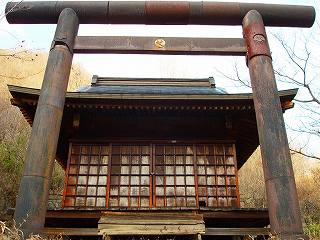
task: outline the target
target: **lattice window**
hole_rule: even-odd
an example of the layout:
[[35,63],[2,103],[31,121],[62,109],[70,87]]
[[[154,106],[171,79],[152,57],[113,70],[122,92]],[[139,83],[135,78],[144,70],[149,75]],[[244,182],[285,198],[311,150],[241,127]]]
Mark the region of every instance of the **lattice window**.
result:
[[106,207],[106,201],[107,179],[109,171],[109,153],[110,149],[109,146],[89,145],[72,145],[68,169],[67,184],[65,191],[65,196],[64,207],[86,207],[90,208],[97,207]]
[[151,207],[150,195],[150,183],[151,185],[150,176],[150,146],[120,145],[112,146],[112,152],[111,156],[112,162],[110,181],[109,207]]
[[235,152],[234,144],[117,144],[71,144],[64,199],[64,208],[140,208],[185,207],[189,208],[202,207],[235,207],[239,206]]
[[198,188],[199,202],[204,202],[206,206],[211,207],[237,206],[237,192],[236,165],[234,154],[234,149],[233,145],[228,145],[217,144],[213,145],[198,145],[196,146],[197,172]]
[[177,146],[159,145],[155,147],[155,207],[196,207],[197,205],[196,197],[194,165],[194,161],[193,146]]

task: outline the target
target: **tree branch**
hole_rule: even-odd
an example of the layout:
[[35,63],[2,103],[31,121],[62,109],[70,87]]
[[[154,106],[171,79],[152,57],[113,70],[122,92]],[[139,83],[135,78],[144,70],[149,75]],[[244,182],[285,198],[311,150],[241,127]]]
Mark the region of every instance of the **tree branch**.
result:
[[[15,52],[11,54],[12,53],[0,54],[0,57],[3,57],[10,58],[10,57],[23,60],[26,61],[34,61],[34,58],[26,58],[18,55],[24,53],[28,53],[28,50],[23,50],[21,51]],[[38,56],[36,53],[35,56]]]
[[13,76],[5,75],[0,74],[0,78],[1,77],[12,79],[16,79],[19,80],[27,78],[33,76],[37,75],[43,72],[44,70],[43,68],[41,71],[31,74],[27,76],[17,77]]
[[320,157],[316,156],[312,154],[307,154],[301,151],[302,150],[298,150],[292,149],[290,147],[290,151],[294,153],[300,154],[306,157],[318,160],[320,160]]
[[17,3],[10,9],[5,13],[4,12],[3,16],[0,16],[0,22],[4,17],[8,16],[6,15],[13,11],[14,8],[20,5],[23,1],[24,0],[22,0]]
[[236,76],[237,77],[233,77],[226,74],[217,69],[215,70],[224,77],[235,82],[239,82],[242,86],[246,87],[251,88],[251,87],[250,83],[242,79],[241,79],[238,69],[237,64],[234,64],[234,68]]

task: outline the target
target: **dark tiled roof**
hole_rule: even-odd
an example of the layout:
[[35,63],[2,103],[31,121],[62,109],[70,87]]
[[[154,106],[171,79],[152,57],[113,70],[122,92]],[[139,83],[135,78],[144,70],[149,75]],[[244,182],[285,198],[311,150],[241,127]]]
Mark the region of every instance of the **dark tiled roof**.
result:
[[79,88],[77,92],[96,93],[119,94],[152,94],[179,95],[200,95],[221,94],[228,94],[225,90],[221,88],[209,87],[197,87],[175,86],[103,86],[88,86]]
[[108,94],[136,94],[159,95],[213,95],[228,94],[225,90],[215,87],[214,79],[213,77],[201,79],[168,78],[130,78],[108,77],[100,77],[93,74],[91,86],[82,87],[76,92],[85,93]]

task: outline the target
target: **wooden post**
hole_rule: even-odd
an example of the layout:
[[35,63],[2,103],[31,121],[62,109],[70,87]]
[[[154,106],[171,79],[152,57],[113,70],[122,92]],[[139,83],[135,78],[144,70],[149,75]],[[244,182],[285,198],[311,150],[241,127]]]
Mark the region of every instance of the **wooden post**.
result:
[[35,232],[39,232],[44,225],[48,199],[49,189],[58,140],[69,76],[72,62],[74,41],[77,34],[79,24],[77,14],[71,9],[66,8],[60,14],[50,52],[39,99],[33,125],[25,160],[23,175],[16,204],[15,215],[15,220],[18,227],[20,226],[25,234],[25,238],[29,234]]
[[307,239],[303,232],[296,187],[291,159],[282,111],[279,98],[273,69],[271,56],[264,25],[261,15],[256,10],[250,10],[243,19],[243,32],[247,47],[247,63],[249,68],[256,116],[261,150],[266,188],[270,222],[272,234],[277,236],[281,239]]

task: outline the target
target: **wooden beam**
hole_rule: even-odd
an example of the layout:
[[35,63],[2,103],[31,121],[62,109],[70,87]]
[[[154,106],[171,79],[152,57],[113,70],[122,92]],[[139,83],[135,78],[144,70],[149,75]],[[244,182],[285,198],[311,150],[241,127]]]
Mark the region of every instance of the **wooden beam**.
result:
[[[270,228],[206,228],[205,230],[205,234],[203,235],[212,236],[216,236],[220,235],[229,236],[240,235],[238,236],[251,235],[269,235],[270,233]],[[74,236],[95,236],[99,235],[99,232],[97,228],[45,228],[40,231],[44,234],[51,235]]]
[[70,236],[98,236],[98,229],[96,228],[45,228],[39,232],[48,235],[53,235]]
[[142,225],[144,224],[135,224],[137,225],[132,224],[128,225],[118,224],[109,224],[107,225],[103,224],[99,224],[99,230],[100,235],[107,235],[111,236],[122,235],[187,235],[204,234],[204,224],[196,224],[192,225],[188,224],[183,225],[177,224],[151,224],[153,225],[148,224]]
[[104,212],[102,217],[100,218],[98,227],[101,234],[110,236],[117,235],[190,235],[205,234],[205,227],[202,214],[183,212],[182,211],[174,213],[165,213],[137,212]]
[[257,236],[258,235],[269,235],[270,233],[270,229],[268,228],[206,228],[205,235],[210,236],[224,235],[225,236],[236,236],[253,235]]
[[267,26],[298,27],[311,27],[315,20],[315,9],[310,6],[305,6],[243,3],[200,1],[117,1],[19,1],[15,2],[9,1],[6,6],[5,15],[9,23],[20,24],[34,24],[57,23],[58,16],[62,9],[71,8],[77,13],[81,24],[141,24],[164,25],[184,25],[188,24],[197,25],[241,25],[243,18],[248,11],[255,9],[261,13]]
[[161,38],[157,37],[139,37],[117,36],[112,36],[108,37],[104,36],[78,36],[75,42],[74,53],[96,53],[131,54],[153,54],[176,55],[182,55],[186,54],[191,55],[227,55],[244,56],[247,50],[245,44],[244,39],[240,38],[181,38],[165,37]]
[[67,218],[82,218],[99,219],[101,216],[101,211],[97,210],[84,210],[80,211],[76,210],[48,210],[46,214],[46,218],[56,218],[60,219]]
[[249,209],[251,210],[245,209],[239,209],[241,210],[227,211],[205,211],[201,212],[203,215],[205,220],[206,219],[217,219],[215,218],[224,219],[249,219],[247,218],[256,219],[268,219],[268,210],[266,209]]

